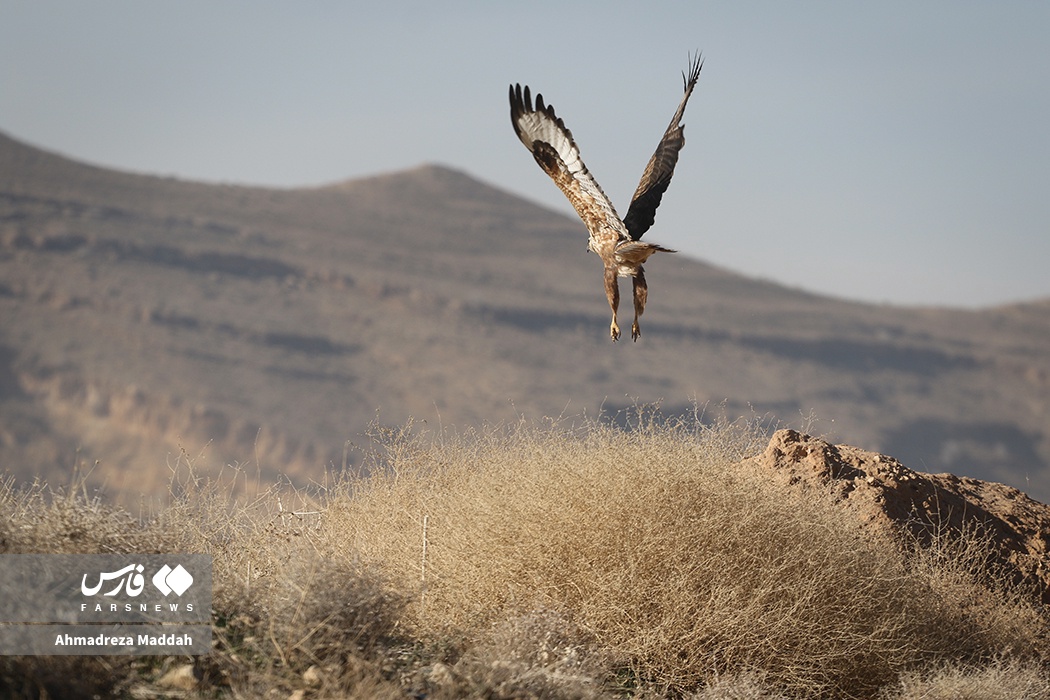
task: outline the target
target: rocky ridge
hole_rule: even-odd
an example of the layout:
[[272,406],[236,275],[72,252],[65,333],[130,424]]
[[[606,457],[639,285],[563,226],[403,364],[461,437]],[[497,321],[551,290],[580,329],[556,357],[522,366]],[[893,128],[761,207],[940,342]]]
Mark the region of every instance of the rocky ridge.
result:
[[1050,604],[1050,507],[1007,485],[944,473],[932,474],[912,470],[892,457],[846,445],[838,445],[790,429],[776,431],[765,450],[748,462],[788,487],[822,493],[844,509],[853,513],[873,537],[901,538],[902,534],[926,543],[936,533],[953,535],[973,530],[991,540],[995,554],[990,564],[1029,590],[1037,592],[1044,604]]

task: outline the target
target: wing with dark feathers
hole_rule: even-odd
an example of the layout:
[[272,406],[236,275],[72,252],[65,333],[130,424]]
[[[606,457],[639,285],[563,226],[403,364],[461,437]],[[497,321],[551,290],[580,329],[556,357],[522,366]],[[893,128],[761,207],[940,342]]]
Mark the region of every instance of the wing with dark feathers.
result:
[[627,233],[611,202],[585,166],[570,131],[549,105],[545,105],[541,94],[537,94],[534,108],[529,89],[518,84],[510,86],[509,96],[511,121],[516,134],[533,155],[535,160],[563,192],[586,225],[591,236],[606,236],[626,239]]
[[679,156],[679,152],[685,144],[683,118],[687,103],[698,80],[703,63],[702,57],[699,53],[692,62],[689,75],[683,73],[684,95],[676,112],[653,155],[648,163],[633,197],[626,216],[623,220],[631,239],[638,241],[654,223],[656,211],[670,182]]

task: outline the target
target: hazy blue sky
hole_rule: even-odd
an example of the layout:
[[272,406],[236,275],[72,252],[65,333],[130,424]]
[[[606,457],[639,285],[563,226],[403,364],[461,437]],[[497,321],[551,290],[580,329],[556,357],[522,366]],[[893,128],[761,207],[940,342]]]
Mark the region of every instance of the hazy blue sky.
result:
[[913,304],[989,305],[1050,295],[1050,2],[672,2],[384,3],[181,0],[177,2],[0,0],[0,132],[99,165],[192,179],[288,187],[320,184],[436,162],[464,170],[490,183],[570,214],[571,208],[513,135],[507,109],[507,83],[522,82],[543,93],[573,131],[588,165],[623,214],[641,171],[678,103],[689,51],[704,49],[706,65],[686,116],[688,142],[649,239],[745,274],[846,298]]

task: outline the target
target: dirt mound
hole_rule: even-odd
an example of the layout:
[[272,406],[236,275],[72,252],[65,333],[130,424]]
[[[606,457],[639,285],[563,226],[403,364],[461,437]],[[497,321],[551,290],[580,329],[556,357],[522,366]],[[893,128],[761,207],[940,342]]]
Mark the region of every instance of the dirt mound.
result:
[[998,547],[997,565],[1019,583],[1038,592],[1043,602],[1050,605],[1050,506],[1036,501],[1017,489],[1001,484],[947,474],[930,474],[912,470],[891,457],[846,445],[837,445],[791,430],[778,430],[764,452],[749,461],[792,487],[822,491],[849,510],[877,536],[895,537],[906,532],[923,540],[935,532],[962,533],[968,528],[977,528],[991,538]]

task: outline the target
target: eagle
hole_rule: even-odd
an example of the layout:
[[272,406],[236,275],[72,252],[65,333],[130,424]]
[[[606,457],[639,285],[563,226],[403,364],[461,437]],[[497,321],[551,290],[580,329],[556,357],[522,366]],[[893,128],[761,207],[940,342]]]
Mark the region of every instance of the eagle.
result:
[[632,340],[637,341],[640,335],[638,319],[645,309],[648,290],[642,264],[656,252],[677,252],[657,244],[640,240],[654,223],[655,213],[670,182],[681,150],[685,143],[683,118],[687,103],[700,75],[703,63],[700,53],[691,58],[688,73],[683,72],[684,95],[671,121],[646,167],[624,218],[619,217],[612,203],[584,164],[571,132],[538,92],[533,106],[529,86],[510,85],[509,95],[511,120],[515,133],[532,154],[535,160],[567,197],[588,229],[589,237],[588,248],[603,260],[605,291],[612,313],[610,336],[615,343],[620,336],[617,314],[619,299],[618,277],[632,277],[635,316],[632,326]]

